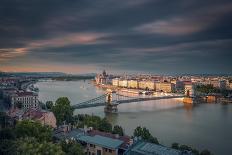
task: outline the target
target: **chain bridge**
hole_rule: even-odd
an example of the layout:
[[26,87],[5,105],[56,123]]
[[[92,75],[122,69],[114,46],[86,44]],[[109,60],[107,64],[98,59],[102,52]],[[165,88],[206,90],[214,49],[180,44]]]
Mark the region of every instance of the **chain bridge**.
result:
[[120,104],[122,104],[134,102],[139,102],[153,100],[169,99],[176,98],[181,98],[185,96],[183,95],[174,94],[167,96],[158,96],[160,97],[154,96],[142,96],[138,95],[134,96],[129,96],[114,92],[110,91],[107,91],[106,94],[102,95],[92,99],[76,104],[72,106],[75,109],[79,109],[92,107],[105,106],[105,109],[104,107],[105,112],[117,112],[117,106]]

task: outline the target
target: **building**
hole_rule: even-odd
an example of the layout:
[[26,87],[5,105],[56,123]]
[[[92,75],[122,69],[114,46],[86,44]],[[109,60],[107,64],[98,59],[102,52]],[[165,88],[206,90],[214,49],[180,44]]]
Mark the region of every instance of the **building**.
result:
[[137,89],[138,87],[138,81],[135,79],[130,79],[132,80],[128,80],[128,88],[130,88]]
[[138,83],[138,88],[140,89],[144,89],[144,91],[147,87],[146,86],[146,81],[144,80],[140,81]]
[[232,90],[232,82],[230,82],[229,85],[229,89]]
[[212,87],[219,88],[220,88],[220,81],[217,79],[212,79],[211,81],[210,79],[210,84],[214,86]]
[[140,83],[138,84],[139,88],[139,89],[150,90],[155,90],[155,82],[151,80],[143,80],[138,82]]
[[221,90],[225,90],[227,87],[226,88],[227,84],[225,80],[221,80],[220,82],[219,80],[219,87]]
[[194,87],[192,83],[187,83],[189,84],[185,84],[185,86],[183,87],[185,87],[184,91],[186,96],[191,97],[193,97],[195,95],[194,92]]
[[42,111],[30,109],[24,113],[22,117],[24,118],[22,119],[28,119],[40,122],[43,125],[47,125],[53,128],[56,128],[56,118],[53,112],[47,111]]
[[193,153],[189,151],[182,151],[174,149],[160,145],[143,141],[138,141],[129,147],[129,149],[123,154],[126,155],[193,155]]
[[168,93],[170,93],[174,91],[174,84],[167,82],[158,82],[160,83],[155,83],[156,92],[157,91],[162,91]]
[[118,78],[114,78],[113,80],[112,78],[112,85],[118,87],[119,85],[119,79]]
[[78,136],[78,141],[82,142],[80,143],[85,143],[85,150],[86,154],[91,155],[118,155],[118,151],[121,144],[122,146],[123,142],[123,141],[116,139],[114,139],[98,135],[92,136],[84,135],[79,137]]
[[12,94],[10,98],[11,98],[11,105],[15,107],[17,103],[22,103],[22,108],[25,110],[32,108],[33,109],[37,109],[39,108],[38,95],[38,94],[31,92],[17,92],[13,94]]
[[128,86],[128,80],[126,79],[119,79],[119,87],[123,87],[127,88]]

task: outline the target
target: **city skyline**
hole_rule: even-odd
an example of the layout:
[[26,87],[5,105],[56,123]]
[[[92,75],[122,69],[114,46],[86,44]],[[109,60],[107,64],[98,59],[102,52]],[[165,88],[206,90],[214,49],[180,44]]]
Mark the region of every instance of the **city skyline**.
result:
[[231,15],[232,11],[232,2],[225,0],[188,1],[180,0],[175,1],[157,0],[143,0],[115,1],[111,0],[95,1],[84,0],[72,1],[67,1],[63,0],[59,1],[50,0],[44,1],[34,1],[26,2],[22,0],[14,1],[3,0],[1,4],[0,25],[0,70],[5,71],[28,72],[49,72],[82,73],[99,72],[105,69],[113,73],[120,73],[125,72],[134,73],[139,72],[143,73],[166,74],[195,73],[199,74],[203,73],[232,74],[232,67],[230,62],[232,45]]

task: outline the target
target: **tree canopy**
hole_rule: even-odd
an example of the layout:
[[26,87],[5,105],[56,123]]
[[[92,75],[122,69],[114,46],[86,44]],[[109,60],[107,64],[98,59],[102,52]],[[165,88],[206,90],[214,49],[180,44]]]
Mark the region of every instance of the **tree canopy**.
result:
[[62,141],[60,145],[61,145],[63,151],[68,155],[84,155],[84,153],[83,149],[81,145],[75,141],[72,140],[67,142],[66,141]]
[[54,114],[57,120],[57,124],[59,125],[63,123],[65,121],[67,123],[71,123],[72,121],[73,113],[74,109],[71,107],[69,99],[66,97],[61,97],[57,99],[54,106],[52,107],[52,111]]
[[139,126],[134,130],[134,136],[137,137],[141,137],[142,139],[152,143],[159,144],[158,139],[154,137],[150,134],[149,130],[144,127],[143,128]]
[[46,104],[47,109],[50,109],[48,110],[52,109],[53,105],[53,102],[51,101],[47,101]]
[[116,124],[113,128],[113,129],[112,133],[115,134],[119,134],[117,135],[123,136],[124,134],[123,128],[121,126],[117,125]]
[[27,137],[25,138],[21,138],[17,140],[17,153],[21,155],[40,155],[63,155],[65,154],[62,150],[61,146],[58,145],[51,142],[43,141],[41,142],[37,141],[37,139],[31,137]]
[[52,131],[50,127],[48,126],[43,126],[38,122],[36,122],[28,120],[24,120],[22,121],[17,123],[16,128],[15,127],[17,137],[34,137],[38,139],[40,141],[50,141],[52,138]]

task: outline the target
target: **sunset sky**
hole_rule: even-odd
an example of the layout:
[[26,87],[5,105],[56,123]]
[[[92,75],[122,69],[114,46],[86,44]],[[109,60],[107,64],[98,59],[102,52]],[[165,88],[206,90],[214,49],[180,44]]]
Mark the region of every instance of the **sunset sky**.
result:
[[186,73],[227,73],[232,74],[232,0],[0,0],[0,71],[45,72],[53,71],[57,72],[76,73],[83,73],[98,72],[104,69],[113,73],[124,72],[132,73],[133,72],[165,74]]

